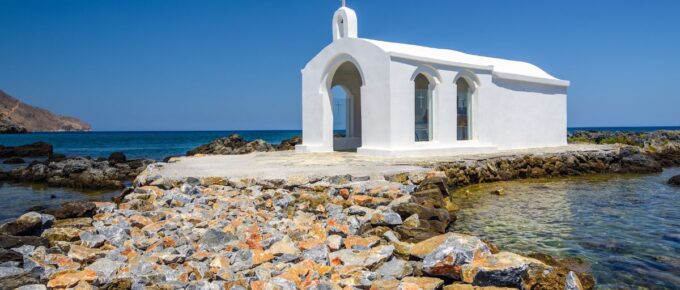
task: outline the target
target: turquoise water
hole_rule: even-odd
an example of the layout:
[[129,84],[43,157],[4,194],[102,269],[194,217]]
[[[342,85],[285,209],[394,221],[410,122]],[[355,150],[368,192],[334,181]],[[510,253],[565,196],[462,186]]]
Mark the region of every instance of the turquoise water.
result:
[[206,131],[184,132],[76,132],[42,133],[0,135],[0,145],[13,146],[27,144],[39,141],[43,141],[52,144],[55,152],[71,156],[107,157],[110,153],[118,151],[124,152],[130,159],[144,158],[160,160],[169,156],[183,155],[188,151],[200,145],[208,143],[215,139],[228,136],[235,133],[240,134],[245,140],[262,139],[270,143],[277,144],[286,139],[301,135],[301,131],[288,130],[286,131]]
[[[548,180],[518,181],[479,185],[459,190],[454,195],[454,201],[462,207],[455,225],[455,230],[481,236],[493,242],[505,250],[520,252],[544,252],[560,257],[570,256],[583,258],[591,264],[600,289],[680,289],[680,188],[667,185],[667,180],[672,176],[680,174],[680,168],[671,168],[660,174],[636,176],[597,176]],[[494,189],[504,189],[505,195],[501,196],[490,194]]]

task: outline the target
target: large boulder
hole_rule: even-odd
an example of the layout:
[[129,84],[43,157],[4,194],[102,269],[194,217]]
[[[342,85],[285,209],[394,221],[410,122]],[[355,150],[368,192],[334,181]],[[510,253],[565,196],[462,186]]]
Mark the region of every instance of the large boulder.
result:
[[437,236],[418,243],[414,245],[411,251],[411,255],[423,260],[423,272],[432,275],[446,277],[458,280],[463,278],[462,267],[471,264],[473,261],[492,255],[487,245],[477,237],[454,233],[448,233],[443,235]]
[[96,203],[89,201],[73,201],[64,203],[58,208],[45,210],[45,213],[49,214],[53,216],[58,219],[78,218],[83,217],[91,217],[95,215],[96,211]]
[[543,277],[548,275],[552,272],[552,268],[538,260],[531,258],[525,257],[509,252],[502,252],[485,256],[475,260],[473,263],[467,264],[462,266],[462,279],[464,282],[479,286],[513,287],[521,289],[533,289]]
[[53,153],[53,148],[50,144],[43,142],[38,142],[30,144],[12,147],[8,147],[0,145],[0,158],[19,157],[47,157]]
[[37,234],[41,228],[43,223],[43,219],[41,214],[34,212],[30,212],[21,216],[15,220],[4,224],[0,225],[0,234],[5,235],[16,235],[14,236],[32,235]]
[[280,151],[294,150],[296,145],[301,144],[302,144],[302,139],[300,136],[296,136],[289,139],[284,140],[278,145],[276,149]]
[[122,152],[112,152],[108,158],[109,163],[113,164],[120,163],[124,163],[128,160],[127,159],[126,155]]
[[10,249],[22,246],[23,245],[28,245],[36,247],[41,246],[48,247],[48,240],[44,238],[32,236],[18,236],[4,235],[0,235],[0,248],[5,249]]

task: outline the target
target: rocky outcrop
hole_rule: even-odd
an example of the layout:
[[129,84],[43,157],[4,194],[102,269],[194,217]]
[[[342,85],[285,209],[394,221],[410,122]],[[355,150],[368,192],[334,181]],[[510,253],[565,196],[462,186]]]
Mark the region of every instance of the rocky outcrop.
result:
[[217,139],[207,144],[202,145],[188,152],[187,151],[187,156],[202,155],[233,155],[246,154],[254,152],[269,152],[278,151],[293,150],[296,145],[302,142],[300,137],[295,137],[283,141],[278,145],[272,145],[261,139],[250,141],[246,141],[239,134],[234,134],[228,137]]
[[57,115],[46,110],[26,104],[0,90],[0,133],[3,127],[12,128],[18,133],[25,132],[43,132],[66,131],[89,131],[91,126],[75,118],[71,117]]
[[22,126],[18,124],[12,120],[8,117],[3,114],[5,113],[0,113],[0,134],[18,134],[27,133],[27,129]]
[[60,158],[55,161],[48,160],[44,162],[34,162],[25,167],[17,168],[10,171],[5,174],[4,178],[11,181],[45,183],[51,186],[60,187],[67,187],[79,189],[119,189],[125,187],[125,182],[133,179],[149,165],[156,161],[150,160],[132,160],[128,161],[122,156],[117,155],[107,159],[94,159],[87,157]]
[[641,148],[644,153],[654,159],[665,167],[676,166],[680,165],[680,130],[661,130],[650,132],[622,132],[600,131],[579,131],[572,133],[569,137],[569,143],[615,144],[631,145]]
[[555,153],[517,155],[450,162],[440,162],[429,165],[439,170],[446,172],[449,186],[456,188],[479,183],[514,180],[528,178],[537,178],[614,173],[654,173],[662,171],[662,164],[635,146],[616,146],[609,149]]
[[25,157],[47,157],[53,154],[53,148],[50,144],[43,142],[37,142],[32,144],[22,145],[13,147],[0,145],[0,158]]

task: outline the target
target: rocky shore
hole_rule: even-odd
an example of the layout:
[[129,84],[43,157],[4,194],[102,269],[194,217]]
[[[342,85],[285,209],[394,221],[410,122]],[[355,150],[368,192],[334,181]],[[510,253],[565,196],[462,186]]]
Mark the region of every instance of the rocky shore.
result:
[[[0,287],[15,287],[36,283],[55,289],[346,289],[481,289],[488,286],[528,289],[589,289],[593,287],[593,278],[579,267],[541,255],[524,256],[500,250],[492,244],[475,237],[446,231],[455,220],[456,205],[449,203],[445,172],[436,171],[408,175],[402,182],[389,181],[395,176],[386,176],[385,180],[368,180],[343,176],[312,179],[303,177],[278,180],[205,178],[188,178],[184,180],[163,180],[151,167],[135,180],[136,187],[119,198],[120,203],[97,203],[92,212],[55,219],[46,213],[30,213],[16,220],[32,220],[31,233],[42,229],[41,238],[33,237],[30,243],[6,243],[0,270]],[[4,240],[15,241],[27,237],[3,236]]]
[[0,181],[43,183],[55,187],[66,187],[78,189],[122,189],[150,164],[157,162],[153,160],[127,160],[122,153],[114,153],[107,159],[95,159],[88,157],[68,157],[52,155],[44,161],[35,161],[24,167],[16,168],[8,172],[0,172]]
[[661,130],[650,132],[621,132],[599,131],[579,131],[575,132],[569,136],[569,143],[615,144],[631,145],[641,148],[643,152],[656,160],[665,167],[676,166],[680,166],[680,130]]
[[203,155],[231,155],[246,154],[254,152],[268,152],[279,151],[294,150],[295,145],[303,143],[300,137],[294,137],[284,140],[278,145],[268,143],[262,139],[258,139],[251,141],[244,140],[239,134],[234,134],[228,137],[217,139],[207,144],[202,145],[188,152],[187,151],[187,156]]

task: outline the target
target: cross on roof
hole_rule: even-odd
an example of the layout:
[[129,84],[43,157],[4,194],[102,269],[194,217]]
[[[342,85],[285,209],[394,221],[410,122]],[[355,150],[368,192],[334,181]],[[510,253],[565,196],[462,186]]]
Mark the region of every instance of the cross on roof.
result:
[[346,7],[346,0],[342,0],[342,7]]

